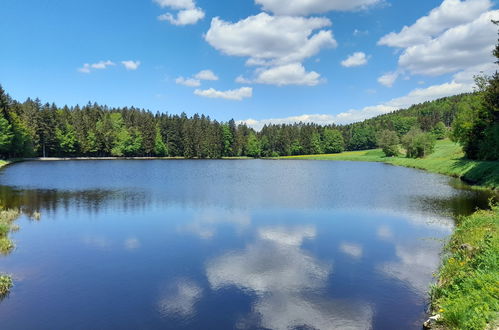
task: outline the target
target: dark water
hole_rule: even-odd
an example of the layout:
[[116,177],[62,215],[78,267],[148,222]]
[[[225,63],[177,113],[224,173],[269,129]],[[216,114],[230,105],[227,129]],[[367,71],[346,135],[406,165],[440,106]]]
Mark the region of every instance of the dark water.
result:
[[[22,229],[12,235],[18,248],[10,255],[0,258],[0,271],[13,274],[16,284],[10,295],[0,303],[0,329],[419,329],[425,313],[428,286],[439,263],[442,242],[452,230],[454,217],[485,205],[487,197],[483,193],[454,188],[452,179],[415,170],[373,163],[303,161],[186,161],[101,161],[27,162],[8,167],[0,172],[0,200],[3,205],[21,207],[24,213],[17,222]],[[29,219],[40,211],[40,221]]]

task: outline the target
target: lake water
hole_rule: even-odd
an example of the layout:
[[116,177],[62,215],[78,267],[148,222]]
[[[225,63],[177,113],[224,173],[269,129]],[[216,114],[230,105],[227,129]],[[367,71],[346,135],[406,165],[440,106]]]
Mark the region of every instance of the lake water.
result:
[[[20,207],[25,212],[17,221],[21,229],[11,235],[16,244],[16,251],[0,259],[0,272],[12,274],[16,283],[11,294],[0,303],[0,329],[8,329],[361,329],[420,329],[425,316],[427,289],[439,264],[443,240],[451,233],[455,216],[469,213],[478,206],[485,206],[487,197],[484,193],[457,187],[454,179],[410,169],[375,163],[308,161],[236,160],[185,160],[159,161],[75,161],[19,163],[0,171],[0,203],[12,207]],[[41,213],[40,221],[29,218],[36,211]]]

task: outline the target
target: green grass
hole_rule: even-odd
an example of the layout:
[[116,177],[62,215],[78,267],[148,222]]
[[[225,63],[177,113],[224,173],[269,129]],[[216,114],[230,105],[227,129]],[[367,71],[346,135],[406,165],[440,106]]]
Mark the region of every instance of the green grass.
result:
[[0,254],[8,254],[12,251],[14,247],[14,243],[12,241],[8,236],[10,232],[17,230],[17,226],[13,223],[19,216],[20,212],[16,210],[4,210],[0,208]]
[[473,215],[459,219],[458,226],[446,247],[447,256],[438,274],[439,282],[430,290],[432,311],[441,315],[440,324],[448,329],[479,329],[494,328],[495,324],[499,319],[499,207],[495,206],[489,211],[478,211]]
[[9,293],[13,285],[13,281],[11,277],[7,275],[0,275],[0,298],[3,297]]
[[315,155],[296,156],[280,157],[280,159],[302,159],[325,160],[359,161],[382,162],[395,165],[421,169],[436,173],[447,175],[460,178],[466,182],[488,188],[495,189],[499,187],[499,161],[476,161],[468,160],[463,158],[464,154],[461,147],[457,144],[449,140],[436,141],[435,152],[422,159],[414,159],[401,156],[397,157],[385,157],[381,149],[362,151],[346,152],[337,154]]

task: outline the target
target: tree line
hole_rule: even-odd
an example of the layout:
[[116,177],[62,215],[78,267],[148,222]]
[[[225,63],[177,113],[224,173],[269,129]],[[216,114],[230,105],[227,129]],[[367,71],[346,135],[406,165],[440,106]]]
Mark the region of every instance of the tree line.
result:
[[[234,120],[220,122],[203,115],[157,113],[135,108],[111,108],[97,104],[69,107],[58,107],[54,104],[42,104],[40,100],[28,99],[22,103],[11,99],[0,85],[0,155],[4,158],[43,156],[47,157],[96,156],[161,156],[195,158],[213,158],[246,156],[253,157],[268,157],[309,154],[336,153],[348,150],[362,150],[382,147],[388,157],[397,154],[401,144],[409,157],[421,157],[432,151],[432,141],[449,136],[462,143],[470,159],[498,159],[497,110],[494,110],[493,127],[484,129],[483,115],[490,103],[497,102],[488,86],[498,89],[497,75],[485,82],[479,91],[427,102],[360,122],[347,125],[321,125],[306,123],[266,125],[258,132],[244,124],[237,124]],[[482,140],[477,141],[467,140],[476,132]],[[473,122],[479,120],[474,129]]]

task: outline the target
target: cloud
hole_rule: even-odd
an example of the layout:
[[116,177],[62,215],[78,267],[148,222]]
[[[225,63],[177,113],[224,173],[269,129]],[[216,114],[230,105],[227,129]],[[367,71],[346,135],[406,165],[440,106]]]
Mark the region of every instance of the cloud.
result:
[[484,12],[488,10],[492,7],[492,3],[488,0],[470,0],[466,1],[454,0],[444,0],[440,6],[434,9],[426,16],[419,19],[412,26],[404,26],[402,30],[398,33],[393,32],[386,35],[379,40],[378,44],[393,47],[406,48],[414,45],[428,42],[435,36],[449,28],[468,23],[474,20]]
[[433,76],[456,72],[480,64],[494,62],[492,52],[496,40],[497,28],[490,20],[499,20],[499,11],[492,11],[482,15],[477,19],[470,23],[458,26],[448,30],[438,37],[426,43],[415,45],[408,48],[403,52],[399,59],[399,66],[415,74],[421,74]]
[[165,13],[157,18],[162,21],[167,21],[174,25],[180,26],[196,24],[197,22],[205,17],[205,14],[203,10],[199,8],[190,9],[184,10],[179,11],[176,16],[170,13]]
[[215,81],[219,80],[219,77],[210,70],[202,70],[194,76],[196,79],[203,80]]
[[176,84],[178,84],[190,87],[199,87],[201,84],[200,80],[191,78],[190,78],[179,77],[175,80]]
[[174,81],[178,84],[190,87],[199,87],[201,84],[201,80],[204,80],[215,81],[219,79],[211,70],[202,70],[190,78],[179,77]]
[[[440,6],[434,9],[426,16],[420,18],[412,26],[406,26],[398,33],[392,32],[379,39],[378,44],[402,49],[398,61],[398,72],[431,76],[438,76],[450,73],[454,74],[469,68],[494,62],[492,54],[496,39],[496,26],[490,21],[499,19],[499,10],[490,10],[493,3],[489,0],[444,0]],[[386,80],[388,85],[393,84],[387,75]]]
[[195,95],[211,98],[221,98],[229,100],[235,100],[240,101],[246,98],[251,98],[253,94],[253,89],[250,87],[240,87],[242,88],[231,90],[223,91],[219,91],[212,88],[204,90],[196,89],[194,92]]
[[205,13],[201,8],[197,7],[193,0],[153,0],[162,8],[166,7],[171,8],[178,11],[175,15],[171,13],[166,13],[157,17],[162,21],[167,21],[174,25],[180,26],[196,24],[200,20],[201,20],[205,17]]
[[217,17],[212,20],[210,28],[205,35],[205,39],[212,47],[229,56],[247,57],[246,65],[259,67],[254,72],[255,78],[250,80],[240,77],[237,82],[249,81],[256,83],[271,84],[280,86],[287,85],[306,85],[313,86],[318,84],[320,75],[315,72],[306,72],[302,62],[306,59],[318,54],[322,49],[336,47],[337,43],[330,30],[319,30],[330,26],[331,22],[328,18],[313,18],[281,16],[271,16],[264,12],[233,23],[224,21]]
[[294,63],[290,64],[282,65],[269,68],[260,69],[256,70],[256,79],[251,80],[241,77],[236,78],[236,82],[243,83],[255,83],[273,85],[279,86],[292,85],[314,86],[319,84],[321,82],[320,75],[316,71],[307,72],[301,63]]
[[378,78],[378,82],[383,85],[387,87],[392,87],[395,82],[399,76],[401,74],[398,72],[391,72],[383,75]]
[[101,61],[96,63],[91,64],[85,63],[82,67],[77,70],[80,72],[85,73],[89,73],[93,71],[94,70],[102,70],[108,68],[109,66],[113,66],[117,65],[113,62],[109,60],[105,61]]
[[355,52],[355,53],[349,56],[348,58],[341,62],[341,65],[345,67],[354,67],[366,65],[368,61],[368,59],[365,53],[361,52]]
[[127,70],[137,70],[141,63],[140,61],[136,61],[131,60],[127,61],[123,61],[121,62]]
[[210,28],[205,36],[206,41],[216,49],[227,55],[251,58],[248,64],[284,64],[298,62],[317,54],[323,47],[336,47],[337,44],[330,31],[323,30],[313,35],[314,30],[330,26],[330,20],[325,18],[312,18],[271,16],[265,13],[261,13],[255,16],[251,16],[236,23],[225,22],[217,17],[213,18]]
[[352,11],[366,8],[375,4],[381,3],[381,0],[304,0],[255,0],[255,4],[261,4],[264,10],[272,12],[277,15],[298,16],[306,16],[312,14],[323,13],[331,11]]

